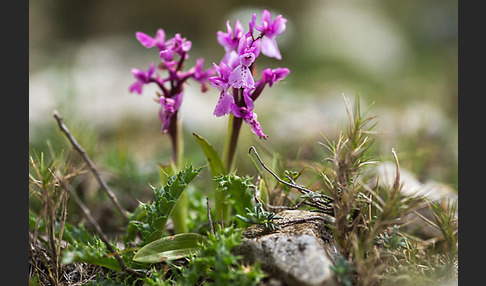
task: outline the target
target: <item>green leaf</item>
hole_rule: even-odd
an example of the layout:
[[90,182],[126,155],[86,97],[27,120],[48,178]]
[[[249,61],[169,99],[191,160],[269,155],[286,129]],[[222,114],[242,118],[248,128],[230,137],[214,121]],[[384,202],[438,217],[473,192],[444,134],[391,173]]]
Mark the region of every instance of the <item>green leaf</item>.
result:
[[194,169],[191,164],[176,174],[168,178],[166,185],[159,189],[152,187],[156,197],[154,202],[146,204],[142,204],[147,215],[140,221],[135,222],[135,226],[143,233],[143,240],[142,245],[153,241],[161,237],[165,226],[170,215],[182,193],[191,181],[196,177],[203,167]]
[[175,285],[200,285],[202,281],[211,282],[206,285],[258,285],[258,282],[264,277],[264,273],[261,268],[258,262],[248,265],[241,263],[242,256],[236,255],[232,253],[232,249],[241,244],[243,229],[236,229],[232,226],[225,229],[217,228],[214,235],[209,233],[206,242],[200,246],[199,254],[189,259],[187,267],[181,268],[181,280]]
[[193,133],[193,135],[196,139],[203,151],[205,155],[211,171],[214,177],[215,176],[219,176],[223,174],[226,174],[226,169],[219,155],[216,151],[214,147],[205,139],[199,135],[195,133]]
[[[105,244],[97,235],[93,235],[86,230],[83,224],[79,224],[77,227],[66,223],[64,227],[63,239],[69,243],[68,247],[62,253],[62,264],[69,264],[75,262],[82,262],[102,266],[117,271],[122,271],[121,267],[114,257],[107,249]],[[112,244],[113,248],[118,251],[116,245]]]
[[[226,174],[226,169],[221,158],[214,148],[207,140],[200,136],[195,133],[192,134],[196,139],[204,153],[206,157],[206,160],[210,168],[213,177],[217,177]],[[216,190],[215,195],[215,206],[214,210],[215,216],[214,218],[218,221],[223,220],[225,224],[229,224],[231,215],[231,205],[227,204],[225,199],[226,193]]]
[[154,263],[172,260],[193,255],[199,251],[200,244],[206,240],[203,236],[196,233],[183,233],[171,236],[167,236],[156,240],[139,249],[133,258],[134,261],[148,263]]
[[251,177],[248,176],[242,177],[237,176],[235,173],[220,176],[213,178],[217,184],[217,190],[225,195],[225,202],[233,207],[236,213],[240,215],[246,215],[246,208],[251,208],[253,205],[253,196],[255,185],[251,181]]

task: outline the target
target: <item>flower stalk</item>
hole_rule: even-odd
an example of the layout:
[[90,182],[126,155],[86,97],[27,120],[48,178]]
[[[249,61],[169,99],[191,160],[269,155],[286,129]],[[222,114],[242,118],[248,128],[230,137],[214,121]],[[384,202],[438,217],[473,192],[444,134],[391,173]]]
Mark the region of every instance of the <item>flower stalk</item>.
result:
[[[187,218],[188,205],[186,192],[182,192],[173,209],[171,213],[171,217],[173,224],[175,233],[188,233]],[[183,140],[181,126],[181,122],[180,118],[175,117],[178,119],[172,121],[168,132],[171,138],[172,145],[173,149],[173,160],[176,170],[182,170],[183,146]]]
[[[155,101],[160,104],[159,117],[162,124],[161,132],[169,134],[172,147],[172,156],[173,174],[182,168],[183,150],[183,143],[180,120],[178,116],[183,97],[185,82],[191,78],[200,83],[203,93],[207,90],[207,79],[215,73],[212,68],[203,71],[204,59],[202,58],[197,59],[195,66],[191,68],[187,71],[183,71],[185,61],[189,56],[188,52],[193,44],[177,34],[172,38],[166,41],[165,38],[165,33],[163,29],[159,29],[154,38],[142,32],[136,32],[136,37],[143,46],[147,48],[157,48],[159,57],[161,61],[157,67],[154,63],[151,63],[147,71],[136,69],[132,69],[132,73],[137,81],[129,87],[130,92],[142,93],[144,85],[154,83],[160,88],[161,93],[157,92],[157,97]],[[183,233],[188,231],[187,222],[187,198],[184,192],[182,193],[171,214],[175,233]],[[167,72],[167,77],[161,77],[156,73],[157,69]]]

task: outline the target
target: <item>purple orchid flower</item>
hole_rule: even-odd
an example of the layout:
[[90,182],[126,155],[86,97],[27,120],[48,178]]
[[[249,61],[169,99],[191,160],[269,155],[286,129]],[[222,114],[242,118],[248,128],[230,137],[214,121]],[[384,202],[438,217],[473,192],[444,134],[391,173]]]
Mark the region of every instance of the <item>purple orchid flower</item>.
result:
[[[225,50],[225,54],[219,65],[213,64],[218,75],[208,79],[211,85],[220,91],[220,97],[214,111],[214,115],[221,116],[231,113],[237,118],[244,119],[239,121],[238,125],[243,121],[250,126],[253,132],[261,138],[267,139],[257,119],[257,115],[253,112],[254,106],[253,101],[257,99],[266,85],[272,86],[276,82],[285,78],[291,72],[286,68],[266,69],[262,71],[260,80],[256,82],[253,76],[254,64],[260,53],[270,57],[281,59],[281,55],[276,42],[276,37],[284,32],[286,28],[286,20],[280,14],[272,21],[271,13],[267,10],[262,10],[261,25],[256,25],[256,14],[253,14],[248,33],[244,33],[239,21],[235,21],[234,30],[228,21],[226,22],[227,32],[217,31],[217,41]],[[261,33],[256,38],[253,33],[256,29]],[[231,136],[237,136],[237,132]]]
[[158,29],[155,37],[152,37],[142,32],[136,32],[136,37],[143,46],[147,48],[157,47],[160,51],[165,49],[165,33],[163,29]]
[[162,123],[162,133],[166,133],[168,131],[171,121],[172,118],[176,112],[177,112],[181,105],[183,92],[181,92],[169,98],[162,96],[159,97],[159,101],[161,105],[161,107],[159,111],[159,117]]
[[230,85],[234,88],[252,89],[255,87],[255,83],[251,72],[249,68],[243,64],[240,64],[233,70],[228,80],[229,80]]
[[219,66],[213,63],[214,69],[217,73],[217,76],[210,77],[208,80],[211,86],[216,87],[220,93],[220,97],[216,106],[214,110],[213,114],[219,117],[230,113],[231,109],[231,104],[234,103],[234,97],[229,92],[230,85],[229,82],[229,78],[232,72],[231,68],[223,61],[221,61]]
[[280,68],[272,69],[268,68],[264,70],[263,70],[261,74],[261,78],[260,80],[256,82],[255,87],[251,95],[252,100],[256,100],[260,95],[267,83],[270,87],[276,82],[284,79],[290,72],[290,70],[286,68]]
[[198,58],[196,61],[196,65],[188,71],[192,74],[193,78],[201,84],[201,91],[205,93],[208,89],[207,82],[210,77],[214,75],[215,71],[211,67],[204,71],[203,69],[204,63],[204,58]]
[[261,81],[265,83],[268,83],[270,87],[274,84],[273,83],[281,80],[285,78],[290,72],[291,71],[287,68],[280,68],[272,69],[268,68],[262,71]]
[[146,71],[134,68],[130,71],[134,76],[136,80],[136,82],[132,84],[129,88],[130,93],[131,92],[135,92],[139,94],[141,94],[144,85],[149,83],[152,81],[152,77],[154,73],[156,68],[154,64],[155,63],[151,63],[149,67],[148,71]]
[[217,32],[217,40],[220,45],[224,47],[225,51],[228,52],[235,50],[235,49],[238,45],[240,39],[244,34],[244,30],[242,26],[239,21],[240,20],[236,20],[234,26],[235,27],[234,32],[228,20],[226,23],[227,29],[227,33],[220,31]]
[[244,122],[250,126],[253,133],[261,138],[266,139],[269,137],[263,133],[260,123],[257,120],[257,114],[253,112],[254,105],[252,99],[248,95],[244,95],[244,99],[246,106],[239,107],[234,103],[231,104],[231,113],[236,117],[243,118]]
[[250,90],[255,88],[255,84],[254,79],[251,71],[249,68],[254,62],[260,52],[261,39],[253,41],[251,37],[242,37],[239,42],[237,50],[239,57],[239,65],[234,68],[228,80],[231,86],[235,88],[241,88]]
[[262,11],[261,20],[261,26],[256,26],[256,14],[253,14],[252,19],[250,23],[250,30],[253,30],[253,28],[261,32],[262,38],[262,45],[261,49],[263,54],[269,57],[273,57],[280,60],[281,59],[281,55],[276,41],[276,37],[284,32],[286,28],[287,19],[283,18],[282,15],[279,15],[272,21],[271,13],[266,9]]
[[161,50],[159,54],[160,58],[164,60],[165,61],[171,61],[173,58],[175,53],[178,53],[177,54],[185,59],[187,59],[188,55],[187,52],[191,49],[192,45],[191,41],[186,40],[186,38],[182,38],[180,34],[176,33],[174,37],[174,38],[169,39],[165,44],[165,49]]
[[239,57],[235,50],[244,34],[244,30],[242,26],[237,19],[234,24],[234,31],[227,20],[226,24],[227,28],[227,33],[220,31],[217,32],[217,40],[220,45],[225,49],[225,54],[223,58],[223,61],[230,66],[234,68],[238,65]]
[[[186,71],[183,71],[184,61],[189,57],[188,53],[192,46],[192,42],[182,37],[178,33],[171,39],[165,41],[166,36],[164,30],[158,29],[155,37],[152,37],[142,32],[137,32],[136,37],[141,44],[147,48],[157,47],[161,61],[157,67],[154,63],[151,63],[147,71],[136,69],[131,70],[136,80],[129,88],[129,92],[142,94],[144,84],[156,83],[163,93],[157,92],[158,97],[158,101],[161,105],[159,112],[159,117],[162,123],[162,132],[169,132],[172,137],[175,134],[170,122],[177,118],[177,112],[181,104],[185,81],[191,78],[200,83],[203,92],[207,91],[208,87],[207,82],[209,77],[213,76],[215,72],[212,67],[204,71],[204,58],[197,59],[195,66]],[[168,75],[162,78],[156,73],[157,68],[168,73]],[[180,58],[175,58],[177,53]],[[164,85],[168,83],[170,88]]]
[[261,40],[259,37],[257,40],[253,40],[253,38],[251,34],[247,34],[247,36],[240,38],[237,49],[237,54],[240,56],[246,53],[253,53],[255,56],[256,59],[259,55],[261,50]]

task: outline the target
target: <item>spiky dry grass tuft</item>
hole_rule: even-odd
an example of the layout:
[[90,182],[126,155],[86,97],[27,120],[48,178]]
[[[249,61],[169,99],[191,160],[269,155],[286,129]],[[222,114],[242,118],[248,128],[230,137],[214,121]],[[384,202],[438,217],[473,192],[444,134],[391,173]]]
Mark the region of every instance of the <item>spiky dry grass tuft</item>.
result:
[[418,199],[401,193],[399,160],[394,150],[392,152],[396,165],[396,172],[395,183],[388,189],[373,189],[369,186],[377,185],[371,182],[372,177],[365,175],[364,168],[375,163],[371,154],[370,148],[373,141],[370,135],[376,123],[372,124],[373,116],[365,117],[366,113],[361,113],[359,97],[354,112],[348,99],[344,97],[349,119],[349,126],[345,134],[341,133],[336,142],[332,142],[324,137],[326,143],[322,144],[332,155],[324,160],[327,165],[321,173],[325,189],[333,199],[333,208],[335,223],[331,227],[340,252],[344,259],[351,263],[353,271],[345,274],[342,281],[352,281],[357,285],[377,285],[383,278],[386,272],[394,264],[390,261],[397,259],[390,245],[390,237],[394,237],[394,248],[398,249],[405,246],[405,237],[397,231],[402,217],[414,209],[418,203]]

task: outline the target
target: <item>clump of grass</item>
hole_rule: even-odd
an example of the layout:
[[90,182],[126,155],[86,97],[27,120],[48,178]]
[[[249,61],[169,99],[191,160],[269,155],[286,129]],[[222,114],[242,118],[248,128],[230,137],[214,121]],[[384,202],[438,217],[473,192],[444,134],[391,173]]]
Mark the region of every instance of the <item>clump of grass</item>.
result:
[[360,228],[364,220],[364,213],[360,211],[362,205],[367,203],[361,194],[365,182],[359,177],[360,171],[365,165],[373,163],[372,158],[367,154],[372,141],[368,135],[372,126],[365,130],[365,126],[371,122],[374,117],[363,118],[359,108],[359,102],[355,115],[353,115],[348,99],[344,97],[349,118],[350,124],[346,134],[341,133],[336,143],[329,141],[325,136],[326,144],[322,144],[331,152],[331,157],[324,160],[331,165],[321,173],[326,189],[334,200],[333,203],[333,211],[335,219],[334,231],[336,240],[340,251],[344,257],[350,257],[351,243],[351,234]]
[[67,218],[68,196],[67,192],[60,186],[59,177],[66,181],[70,181],[75,177],[83,172],[81,168],[77,168],[69,163],[70,155],[65,156],[63,151],[55,153],[48,142],[50,155],[34,153],[34,155],[29,157],[29,199],[32,202],[29,208],[29,224],[31,231],[29,231],[30,273],[30,278],[43,283],[49,283],[53,285],[59,285],[63,277],[63,271],[61,263],[62,240]]

